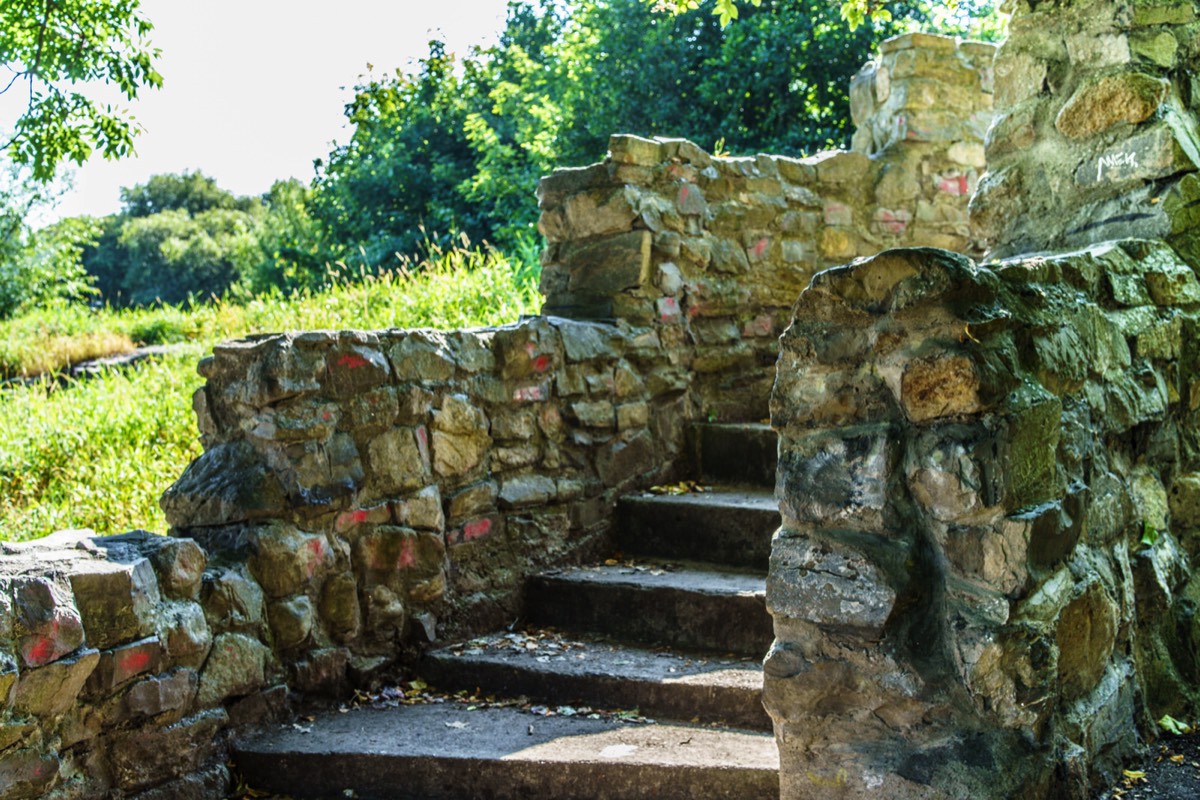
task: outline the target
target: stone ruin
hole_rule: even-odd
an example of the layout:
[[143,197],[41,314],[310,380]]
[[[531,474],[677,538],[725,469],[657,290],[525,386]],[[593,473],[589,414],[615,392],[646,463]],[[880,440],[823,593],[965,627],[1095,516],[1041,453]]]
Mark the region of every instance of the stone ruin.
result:
[[783,523],[774,537],[766,595],[776,639],[765,659],[764,702],[776,726],[782,798],[1079,797],[1115,775],[1165,713],[1191,719],[1200,707],[1200,583],[1189,568],[1200,544],[1196,226],[1198,4],[1157,0],[1018,3],[1007,43],[993,47],[916,34],[890,40],[853,81],[854,149],[802,159],[713,157],[688,141],[614,136],[604,163],[556,172],[541,183],[544,315],[490,330],[285,333],[222,344],[203,363],[195,407],[205,452],[162,497],[172,535],[61,532],[37,543],[0,545],[0,795],[6,797],[221,797],[230,779],[223,763],[228,732],[288,715],[288,694],[338,696],[410,662],[428,643],[496,628],[520,614],[523,580],[546,567],[605,555],[618,494],[678,477],[693,420],[770,420],[779,437],[777,492]]

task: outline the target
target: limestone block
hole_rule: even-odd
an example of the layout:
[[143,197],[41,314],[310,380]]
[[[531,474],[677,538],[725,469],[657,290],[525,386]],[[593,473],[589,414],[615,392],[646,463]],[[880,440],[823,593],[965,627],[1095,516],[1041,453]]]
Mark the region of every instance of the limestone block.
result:
[[389,351],[390,360],[398,380],[418,383],[447,381],[454,377],[457,367],[454,355],[451,351],[444,331],[408,331]]
[[274,647],[283,650],[291,650],[305,643],[313,629],[315,618],[315,608],[310,598],[305,595],[298,595],[287,599],[274,601],[268,604],[268,619]]
[[871,161],[865,154],[845,151],[831,151],[814,156],[818,179],[821,183],[830,184],[842,184],[853,183],[862,179],[869,172]]
[[153,613],[160,600],[157,578],[148,559],[138,558],[128,563],[121,563],[110,560],[90,560],[73,565],[69,576],[88,643],[94,647],[104,649],[145,636],[153,627]]
[[287,503],[283,489],[278,479],[252,445],[242,439],[235,442],[218,445],[208,450],[188,466],[178,481],[168,488],[159,502],[170,525],[176,528],[214,526],[284,515]]
[[359,452],[353,438],[348,433],[340,432],[323,442],[307,442],[300,446],[297,454],[292,456],[293,475],[297,493],[304,502],[316,505],[325,505],[334,499],[352,494],[362,486],[365,475]]
[[611,429],[615,424],[615,413],[613,404],[608,401],[585,401],[571,404],[569,408],[571,414],[579,424],[585,427],[604,429]]
[[568,288],[571,293],[584,297],[610,297],[628,289],[636,288],[643,283],[643,275],[648,280],[653,238],[651,231],[641,230],[577,242],[573,241],[564,243],[560,250],[559,259],[570,270]]
[[685,215],[693,215],[702,216],[707,213],[708,205],[703,191],[700,186],[686,181],[681,181],[675,196],[675,206],[678,213]]
[[408,613],[403,600],[396,592],[384,585],[376,585],[365,594],[364,613],[366,632],[374,637],[393,641],[398,635],[403,633],[408,620]]
[[440,491],[437,485],[432,485],[403,500],[392,502],[393,516],[398,524],[419,529],[440,531],[444,529],[445,523]]
[[747,251],[735,241],[724,238],[713,240],[712,247],[711,264],[712,268],[721,273],[732,275],[740,275],[746,273],[750,267],[750,262]]
[[225,633],[214,638],[210,652],[202,670],[196,700],[200,707],[210,707],[218,705],[228,698],[246,695],[264,686],[266,682],[265,671],[270,652],[260,641],[238,633]]
[[306,693],[336,696],[344,691],[350,652],[344,648],[327,648],[311,652],[307,658],[293,665],[293,685],[299,690]]
[[[425,432],[425,428],[394,427],[370,439],[367,455],[370,468],[370,479],[369,484],[372,495],[381,497],[414,490],[429,483],[430,465],[427,455],[422,451],[418,437]],[[434,440],[436,444],[438,433],[434,432]]]
[[535,192],[541,209],[549,209],[559,205],[571,194],[610,182],[606,164],[598,163],[589,166],[573,168],[557,168],[550,176],[542,177]]
[[787,435],[780,440],[777,493],[785,520],[825,527],[845,527],[878,532],[884,530],[889,488],[892,482],[897,453],[886,426],[858,426],[842,430],[832,430],[797,436]]
[[[264,408],[288,399],[313,394],[319,391],[325,370],[323,355],[319,350],[299,350],[293,346],[294,339],[287,336],[273,336],[258,340],[251,339],[222,343],[214,346],[214,360],[202,374],[210,380],[221,374],[225,386],[219,398],[208,398],[222,404],[238,404],[255,408]],[[317,334],[318,339],[328,339],[327,335]]]
[[598,188],[575,193],[565,199],[563,205],[565,220],[570,239],[581,239],[595,236],[629,231],[638,213],[630,202],[630,192],[628,188]]
[[1017,50],[1010,46],[1002,46],[996,56],[994,68],[996,80],[995,102],[998,109],[1005,110],[1010,109],[1042,92],[1046,76],[1046,62],[1029,53]]
[[1099,584],[1093,583],[1079,596],[1070,602],[1062,611],[1055,626],[1055,638],[1059,651],[1057,670],[1059,688],[1066,699],[1075,699],[1094,688],[1103,676],[1116,642],[1118,615],[1116,605]]
[[20,674],[13,697],[13,707],[16,712],[42,718],[52,718],[64,713],[74,705],[86,681],[96,667],[100,657],[99,651],[92,649],[81,649],[71,656],[59,659],[46,665],[24,671]]
[[1177,476],[1171,486],[1169,496],[1169,507],[1171,515],[1171,523],[1174,529],[1193,529],[1200,528],[1200,473],[1192,472]]
[[392,521],[392,506],[386,502],[367,508],[351,509],[338,514],[334,522],[334,530],[338,533],[346,533],[361,525],[385,524]]
[[1132,36],[1130,42],[1131,49],[1134,54],[1157,66],[1167,69],[1174,68],[1179,47],[1178,39],[1168,31],[1161,31],[1156,34],[1151,32],[1147,32]]
[[627,134],[621,134],[610,137],[609,144],[609,155],[615,163],[650,167],[655,166],[665,159],[666,150],[664,144],[658,141]]
[[1129,138],[1083,162],[1075,171],[1075,182],[1081,186],[1119,186],[1133,182],[1155,180],[1192,168],[1177,143],[1174,132],[1167,124],[1159,124],[1145,132]]
[[[159,610],[156,634],[170,663],[178,665],[197,666],[205,659],[211,646],[212,636],[204,609],[197,603],[189,601],[165,602]],[[260,590],[257,598],[261,608],[262,599]]]
[[556,495],[556,486],[553,479],[542,475],[533,474],[516,476],[505,479],[501,485],[499,495],[500,507],[504,509],[517,509],[545,505],[554,499]]
[[[238,629],[258,629],[264,618],[265,611],[263,589],[254,580],[234,569],[222,569],[206,573],[202,589],[202,602],[205,620],[219,632]],[[284,579],[279,587],[281,596],[291,593],[286,589],[297,588],[303,584],[303,580]],[[297,574],[307,573],[307,563],[297,568]],[[297,558],[303,561],[307,556],[298,554]],[[299,538],[292,541],[301,543]]]
[[381,526],[361,537],[354,543],[354,563],[362,585],[393,584],[403,576],[432,576],[442,571],[445,555],[444,539],[440,534],[416,531],[412,529],[393,526]]
[[485,480],[470,485],[460,490],[449,498],[447,509],[448,516],[452,520],[460,520],[467,517],[477,516],[495,510],[498,496],[498,486],[494,480]]
[[980,397],[980,378],[973,360],[963,355],[946,354],[908,363],[902,374],[899,399],[908,418],[914,422],[925,422],[946,417],[977,414],[984,409]]
[[147,717],[155,717],[170,712],[181,712],[191,707],[199,686],[199,674],[195,669],[183,668],[145,678],[134,685],[124,695],[125,712],[132,718]]
[[163,647],[160,640],[156,635],[140,641],[118,647],[101,653],[96,667],[87,681],[87,692],[92,695],[104,697],[113,693],[116,689],[139,676],[159,669],[162,661]]
[[45,797],[50,790],[58,783],[60,776],[60,760],[57,753],[39,748],[29,748],[0,753],[0,785],[4,790],[4,797],[13,800],[32,800]]
[[881,636],[883,627],[895,604],[896,594],[876,565],[862,554],[845,547],[804,536],[790,535],[784,530],[773,541],[767,584],[768,611],[776,618],[802,620],[831,630],[851,630],[871,638]]
[[332,564],[335,556],[326,537],[320,534],[308,534],[282,522],[254,529],[248,536],[253,551],[246,564],[268,597],[279,598],[302,592],[321,572]]
[[349,346],[331,351],[326,357],[326,376],[323,384],[334,397],[343,398],[360,393],[388,382],[391,375],[391,367],[385,355],[374,347],[358,346]]
[[1119,123],[1139,124],[1152,116],[1166,97],[1167,86],[1161,79],[1139,72],[1125,72],[1101,78],[1079,87],[1063,106],[1055,120],[1055,125],[1059,132],[1071,139],[1082,139],[1106,130]]
[[619,439],[599,448],[596,454],[595,461],[597,473],[606,486],[617,487],[626,481],[644,474],[657,466],[653,438],[645,431],[640,431],[631,437]]
[[155,536],[157,545],[149,554],[150,561],[153,566],[157,577],[159,589],[166,597],[174,599],[198,599],[202,577],[207,563],[207,555],[194,540]]
[[361,625],[361,610],[358,597],[357,582],[351,573],[341,573],[329,577],[323,585],[318,608],[320,617],[330,634],[339,641],[349,641],[358,635]]
[[77,649],[84,643],[84,631],[81,618],[70,590],[59,582],[42,577],[19,577],[0,582],[0,589],[12,592],[12,607],[16,622],[17,652],[23,667],[42,667]]
[[150,787],[194,772],[214,755],[219,741],[218,733],[228,725],[228,714],[222,709],[211,709],[161,729],[149,728],[134,731],[114,739],[110,751],[110,758],[114,779],[122,789],[131,792]]
[[1065,41],[1069,59],[1075,65],[1094,69],[1121,65],[1129,62],[1131,58],[1129,41],[1125,35],[1108,33],[1098,34],[1092,31],[1083,31],[1066,37]]
[[1196,19],[1196,9],[1192,3],[1184,2],[1172,2],[1172,0],[1137,0],[1133,5],[1133,24],[1138,27],[1157,25],[1174,25],[1190,23]]
[[269,441],[288,442],[326,439],[334,432],[341,413],[337,404],[316,402],[310,397],[302,397],[273,406],[259,409],[241,421],[240,428],[252,437]]
[[650,408],[648,403],[641,402],[623,404],[616,406],[617,427],[619,431],[642,428],[646,427],[650,420]]

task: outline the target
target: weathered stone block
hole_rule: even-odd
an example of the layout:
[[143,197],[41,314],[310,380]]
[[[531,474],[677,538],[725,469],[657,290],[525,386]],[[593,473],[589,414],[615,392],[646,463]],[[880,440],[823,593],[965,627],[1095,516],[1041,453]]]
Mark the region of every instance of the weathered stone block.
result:
[[1166,97],[1167,85],[1158,78],[1139,72],[1125,72],[1103,78],[1080,87],[1063,106],[1055,120],[1055,125],[1059,132],[1071,139],[1082,139],[1106,130],[1119,123],[1138,124],[1150,118]]
[[1179,475],[1171,485],[1169,496],[1169,504],[1172,526],[1183,529],[1193,529],[1200,528],[1200,473],[1193,472]]
[[947,354],[939,356],[911,362],[906,366],[901,379],[900,401],[908,418],[914,422],[924,422],[945,417],[971,415],[984,410],[980,397],[980,377],[973,361],[964,355]]
[[401,525],[419,529],[439,531],[444,530],[445,522],[440,492],[438,485],[432,485],[403,500],[394,501],[391,505],[395,521]]
[[191,707],[199,686],[199,675],[195,669],[184,668],[157,675],[151,676],[130,687],[124,698],[125,711],[131,718],[154,717],[171,712],[182,712]]
[[[262,588],[252,579],[234,569],[223,569],[206,573],[202,587],[202,601],[204,617],[213,628],[220,632],[239,629],[256,630],[263,621],[265,608]],[[289,594],[284,589],[301,585],[291,581],[284,581],[278,596]],[[190,604],[183,604],[179,607],[187,608]],[[308,570],[304,565],[303,573]]]
[[44,666],[22,672],[17,683],[13,700],[13,708],[19,713],[44,718],[55,717],[64,713],[74,705],[85,682],[96,667],[100,656],[98,650],[84,649],[70,657],[60,659]]
[[96,696],[108,696],[121,686],[140,675],[158,670],[162,662],[163,646],[158,636],[155,636],[101,653],[98,663],[87,682],[87,693]]
[[326,375],[323,383],[334,397],[343,398],[366,391],[379,385],[387,383],[391,374],[391,368],[387,358],[375,348],[363,346],[352,346],[330,352],[325,359]]
[[357,589],[357,582],[351,573],[341,573],[329,577],[323,585],[319,605],[320,618],[330,634],[339,641],[349,641],[358,635],[361,625],[361,611]]
[[655,461],[655,450],[653,440],[647,432],[641,431],[627,440],[618,440],[599,449],[596,458],[596,471],[607,486],[619,486],[626,481],[645,473],[658,466]]
[[389,352],[393,367],[399,380],[421,383],[447,381],[455,375],[456,369],[455,359],[447,341],[447,334],[437,331],[418,330],[408,332]]
[[768,611],[776,618],[801,620],[830,629],[851,630],[870,638],[878,638],[895,604],[896,594],[876,565],[867,557],[848,548],[802,536],[795,536],[782,532],[773,539],[770,568],[767,580]]
[[[406,428],[392,428],[370,440],[368,447],[368,462],[370,466],[370,478],[369,485],[374,495],[385,496],[399,492],[410,491],[428,483],[430,466],[427,455],[423,452],[418,439],[418,431]],[[418,430],[423,433],[426,429],[422,428]],[[438,434],[434,433],[436,443]]]
[[348,433],[337,433],[325,442],[308,442],[294,446],[289,454],[293,469],[294,487],[293,491],[304,504],[323,506],[338,498],[353,494],[363,485],[365,475],[359,452],[353,438]]
[[500,487],[499,498],[501,508],[508,509],[516,509],[544,505],[556,497],[556,487],[553,479],[542,475],[534,474],[515,476],[504,480]]
[[780,442],[777,492],[785,519],[818,526],[850,527],[878,532],[884,529],[884,518],[897,455],[888,426],[861,426],[800,436],[785,435]]
[[[42,577],[12,578],[10,583],[16,624],[17,652],[24,667],[38,667],[48,664],[77,649],[84,641],[84,631],[80,615],[70,591],[58,582]],[[8,589],[0,580],[0,588]]]
[[148,555],[157,577],[159,589],[167,597],[174,599],[197,599],[204,570],[207,564],[207,555],[193,540],[167,537],[154,537],[156,546]]
[[110,560],[90,560],[73,565],[70,579],[88,643],[93,647],[104,649],[144,636],[153,629],[152,614],[160,599],[156,575],[148,559],[139,558],[129,563],[121,563]]
[[208,450],[189,465],[182,476],[162,496],[160,503],[169,524],[177,528],[213,526],[283,515],[286,508],[286,497],[278,479],[252,445],[244,440],[218,445]]
[[214,755],[218,739],[217,735],[228,723],[228,714],[222,709],[211,709],[162,729],[150,728],[133,732],[114,739],[110,750],[110,758],[115,780],[122,789],[133,791],[150,787],[195,771]]
[[44,797],[57,783],[60,777],[60,760],[58,754],[37,748],[17,750],[0,754],[0,789],[3,789],[4,797],[13,800],[31,800]]
[[277,649],[290,650],[298,647],[307,641],[315,623],[315,610],[311,599],[305,595],[298,595],[287,599],[274,601],[268,605],[268,619],[274,645]]
[[354,545],[354,562],[363,584],[368,586],[376,584],[394,584],[405,575],[430,576],[441,572],[445,555],[443,536],[433,533],[422,533],[411,529],[387,526],[382,526],[359,538]]
[[568,288],[571,293],[584,297],[611,297],[625,290],[635,288],[650,279],[649,267],[652,249],[653,235],[648,229],[577,242],[565,243],[560,250],[559,259],[569,270]]
[[265,673],[270,651],[260,641],[238,633],[226,633],[215,637],[208,657],[201,672],[196,701],[202,707],[216,706],[228,698],[248,694],[266,685]]
[[248,538],[253,552],[247,562],[251,572],[268,596],[276,598],[299,593],[319,574],[333,562],[334,553],[325,535],[305,533],[290,525],[278,523],[253,529]]
[[1094,688],[1103,676],[1116,642],[1118,616],[1117,607],[1098,584],[1093,584],[1064,608],[1056,623],[1055,637],[1059,650],[1057,670],[1060,690],[1067,699],[1075,699]]
[[579,239],[608,234],[629,231],[639,212],[631,205],[630,190],[625,187],[615,188],[601,188],[578,192],[566,198],[563,204],[565,219],[570,238]]

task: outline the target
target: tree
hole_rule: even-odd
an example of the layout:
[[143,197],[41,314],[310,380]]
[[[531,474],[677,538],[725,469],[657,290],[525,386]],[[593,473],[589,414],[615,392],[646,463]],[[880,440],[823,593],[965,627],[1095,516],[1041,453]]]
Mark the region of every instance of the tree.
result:
[[134,100],[142,89],[161,87],[162,79],[153,66],[158,53],[147,41],[153,25],[139,13],[139,0],[4,0],[0,5],[0,97],[5,99],[4,113],[16,119],[8,139],[0,138],[0,150],[6,150],[16,163],[29,166],[36,180],[50,180],[63,160],[81,164],[97,149],[108,159],[130,154],[137,127],[128,113],[100,103],[83,92],[83,85],[99,82],[114,85],[127,100]]

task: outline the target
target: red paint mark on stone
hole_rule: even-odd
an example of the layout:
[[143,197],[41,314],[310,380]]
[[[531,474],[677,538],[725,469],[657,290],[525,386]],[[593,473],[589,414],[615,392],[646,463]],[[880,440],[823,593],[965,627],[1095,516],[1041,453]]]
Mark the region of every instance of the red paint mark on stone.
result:
[[524,349],[528,357],[533,358],[536,350],[536,347],[533,341],[529,341],[524,344]]
[[761,315],[746,323],[741,334],[744,338],[769,336],[774,333],[774,322],[769,315]]
[[542,372],[546,371],[550,367],[551,361],[550,357],[547,355],[542,355],[534,359],[532,366],[535,371]]
[[352,353],[346,353],[337,360],[337,365],[350,369],[355,369],[369,365],[370,362],[365,358],[359,355]]
[[322,420],[327,422],[332,420],[332,413],[328,411],[324,411],[322,414]]
[[766,237],[758,241],[752,248],[751,253],[754,258],[762,258],[766,251],[769,245],[769,241]]
[[937,186],[940,191],[955,196],[963,196],[969,194],[969,184],[966,176],[959,175],[946,177],[939,179]]
[[305,544],[305,548],[309,553],[311,557],[306,566],[307,577],[312,578],[320,565],[325,559],[327,551],[327,544],[324,538],[316,537],[311,539]]
[[689,318],[694,318],[700,314],[703,308],[702,304],[696,304],[688,305],[687,314]]
[[414,543],[412,539],[407,539],[402,542],[400,553],[398,557],[397,564],[398,568],[406,568],[414,566],[417,562]]
[[462,530],[462,538],[467,541],[477,539],[487,535],[491,530],[493,521],[489,518],[483,518],[466,524]]
[[680,187],[679,197],[681,201],[686,201],[690,194],[689,190],[686,184],[685,184]]
[[[39,636],[25,648],[24,657],[26,664],[34,667],[43,665],[53,660],[55,653],[55,641],[50,637]],[[57,628],[56,621],[52,626]]]
[[416,429],[416,436],[421,447],[424,447],[428,445],[428,434],[425,426],[418,426]]
[[152,654],[142,650],[138,650],[125,653],[118,657],[118,671],[128,675],[142,672],[146,670],[150,667],[152,660]]
[[673,297],[665,297],[658,300],[658,311],[659,317],[662,322],[677,322],[680,316],[680,308],[677,300]]

